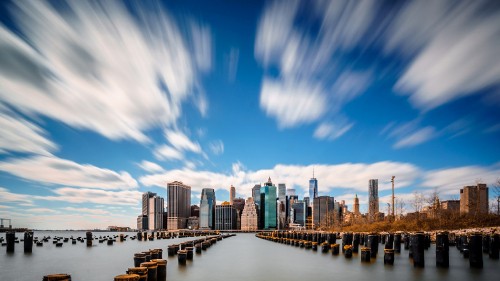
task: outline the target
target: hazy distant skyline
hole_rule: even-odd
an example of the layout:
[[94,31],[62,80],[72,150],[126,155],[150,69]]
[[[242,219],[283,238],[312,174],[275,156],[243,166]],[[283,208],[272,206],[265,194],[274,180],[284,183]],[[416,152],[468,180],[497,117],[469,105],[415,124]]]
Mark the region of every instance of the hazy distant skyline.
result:
[[104,228],[110,225],[136,226],[142,192],[151,191],[166,199],[166,183],[179,180],[192,187],[192,204],[199,204],[201,188],[215,188],[218,201],[229,200],[229,187],[236,186],[236,197],[249,198],[253,186],[269,179],[295,189],[300,198],[307,196],[309,179],[314,171],[320,195],[331,195],[352,207],[354,194],[358,194],[362,211],[367,211],[368,179],[379,179],[380,210],[385,211],[389,201],[390,177],[396,176],[397,197],[410,198],[414,190],[427,193],[437,189],[444,198],[458,197],[460,188],[480,180],[490,185],[500,176],[500,24],[500,4],[496,1],[374,1],[145,1],[104,1],[100,4],[81,1],[47,3],[43,1],[1,1],[0,11],[0,217],[12,218],[15,226],[39,228]]

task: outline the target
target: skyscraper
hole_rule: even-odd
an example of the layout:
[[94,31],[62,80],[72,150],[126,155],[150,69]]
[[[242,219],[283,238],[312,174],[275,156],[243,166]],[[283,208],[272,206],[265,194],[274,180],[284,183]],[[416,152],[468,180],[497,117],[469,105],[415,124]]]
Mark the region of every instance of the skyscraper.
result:
[[329,196],[320,196],[315,198],[314,197],[313,209],[314,207],[313,214],[313,221],[315,228],[323,228],[325,229],[333,226],[334,214],[334,198]]
[[231,185],[230,190],[230,203],[232,206],[233,202],[233,201],[236,195],[235,187]]
[[260,203],[260,194],[261,186],[260,184],[256,184],[252,189],[252,196],[254,200],[254,203],[258,205],[259,207]]
[[276,186],[273,185],[270,178],[269,178],[265,185],[261,187],[260,200],[261,204],[260,205],[260,222],[262,228],[267,230],[268,229],[277,229],[277,220],[276,213],[277,209],[276,192]]
[[229,202],[225,202],[220,205],[216,205],[215,212],[215,229],[218,230],[232,230],[236,229],[237,219],[237,212],[235,208]]
[[292,202],[293,215],[292,217],[293,223],[297,224],[301,226],[305,226],[306,220],[307,207],[305,202],[301,200],[298,200],[293,203]]
[[313,179],[312,177],[309,181],[309,193],[310,203],[312,203],[313,205],[314,200],[318,195],[318,182],[316,178],[314,176],[314,172],[313,174]]
[[277,207],[278,229],[285,229],[287,225],[288,207],[287,197],[286,190],[286,186],[284,183],[280,183],[279,185],[278,183],[278,200]]
[[183,184],[183,182],[176,181],[168,183],[167,187],[168,199],[168,230],[186,229],[187,225],[187,220],[190,216],[191,196],[191,187]]
[[202,190],[200,204],[200,214],[199,225],[201,229],[215,229],[215,214],[216,198],[214,189],[210,188],[203,188]]
[[149,198],[156,196],[158,194],[151,192],[146,192],[142,194],[142,215],[146,215],[146,217],[149,213]]
[[378,213],[379,213],[379,208],[378,187],[378,179],[370,179],[369,182],[369,213],[368,211],[370,221],[375,221]]
[[258,215],[257,211],[256,206],[252,197],[250,197],[246,200],[245,204],[241,217],[241,230],[248,231],[253,231],[258,229]]
[[164,228],[163,224],[164,204],[164,199],[161,197],[156,195],[154,196],[149,198],[148,207],[148,229],[151,230],[159,230]]

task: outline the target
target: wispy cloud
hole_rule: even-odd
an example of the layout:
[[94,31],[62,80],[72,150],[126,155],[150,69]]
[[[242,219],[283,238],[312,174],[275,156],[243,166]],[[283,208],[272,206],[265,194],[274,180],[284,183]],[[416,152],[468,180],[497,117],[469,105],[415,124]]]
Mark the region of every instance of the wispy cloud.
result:
[[164,144],[159,146],[155,148],[154,153],[155,157],[160,160],[181,160],[181,161],[185,159],[185,153],[189,152],[201,155],[206,158],[207,158],[206,154],[202,149],[199,143],[190,139],[186,134],[178,130],[174,130],[167,129],[165,132],[165,139],[170,144]]
[[57,150],[58,146],[48,138],[45,130],[33,123],[12,114],[8,115],[0,109],[0,127],[2,131],[0,135],[0,153],[9,151],[14,152],[29,153],[45,155],[50,155],[53,151]]
[[226,59],[227,60],[228,74],[228,81],[231,83],[235,81],[237,73],[238,68],[239,56],[239,49],[237,48],[231,48],[229,54]]
[[217,140],[215,141],[214,141],[209,144],[209,148],[212,152],[212,153],[216,155],[220,155],[224,153],[224,144],[221,140]]
[[83,214],[105,215],[107,215],[111,214],[110,212],[102,209],[98,209],[82,208],[69,207],[65,207],[60,209],[74,213]]
[[381,132],[381,135],[387,135],[388,137],[396,140],[396,142],[393,146],[393,148],[398,149],[412,147],[422,144],[432,139],[437,137],[439,134],[433,126],[427,126],[422,128],[420,125],[420,118],[419,118],[410,122],[399,124],[392,122],[389,125],[385,126]]
[[138,166],[145,171],[148,172],[152,173],[157,172],[163,172],[164,170],[161,166],[155,163],[148,161],[144,160],[140,163],[138,163]]
[[29,196],[21,194],[11,193],[8,189],[1,187],[0,188],[0,202],[3,203],[25,203],[31,205],[33,201],[32,200]]
[[[149,10],[138,6],[134,17],[121,2],[113,1],[97,4],[84,1],[67,1],[67,11],[56,10],[55,6],[45,1],[13,2],[14,7],[10,10],[16,25],[20,29],[22,36],[0,25],[1,51],[0,84],[0,100],[24,113],[42,115],[78,128],[94,131],[110,139],[131,139],[142,142],[150,141],[143,131],[159,126],[174,126],[182,111],[182,105],[189,97],[198,104],[202,115],[207,111],[207,102],[199,81],[200,73],[211,69],[211,30],[205,25],[192,22],[190,26],[190,37],[181,32],[182,28],[160,7]],[[190,53],[194,50],[196,55],[193,59]],[[137,93],[141,93],[141,97],[137,99]]]
[[139,203],[142,192],[128,190],[116,191],[93,189],[79,188],[63,187],[52,190],[55,195],[39,196],[33,195],[32,197],[37,200],[66,202],[79,204],[84,203],[90,203],[107,205],[128,205],[135,206]]
[[426,142],[431,139],[435,136],[435,130],[433,127],[427,126],[429,127],[422,128],[410,134],[411,135],[404,136],[400,139],[394,144],[394,148],[399,149],[399,148],[412,147],[423,143]]
[[118,172],[86,164],[80,164],[73,161],[63,159],[52,156],[34,156],[34,157],[15,159],[11,159],[0,162],[0,170],[28,180],[49,184],[66,185],[80,187],[108,189],[134,189],[138,187],[137,181],[127,172]]
[[314,137],[320,139],[325,139],[334,140],[340,137],[350,130],[352,128],[353,124],[354,123],[343,124],[325,123],[321,123],[316,129],[314,133]]
[[500,56],[499,46],[500,42],[500,10],[497,5],[492,5],[487,1],[439,1],[432,3],[425,3],[421,1],[407,2],[392,24],[387,34],[387,48],[393,50],[409,50],[414,58],[395,86],[396,90],[409,96],[411,102],[414,106],[423,110],[429,110],[462,97],[474,94],[483,89],[490,87],[498,87],[498,79],[500,71],[496,58]]

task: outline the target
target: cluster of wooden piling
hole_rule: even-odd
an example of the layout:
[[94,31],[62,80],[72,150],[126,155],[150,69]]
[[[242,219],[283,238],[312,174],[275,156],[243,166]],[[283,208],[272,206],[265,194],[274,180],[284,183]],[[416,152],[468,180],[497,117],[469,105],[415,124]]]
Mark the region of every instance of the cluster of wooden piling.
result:
[[[264,232],[256,234],[256,237],[275,242],[312,250],[316,252],[319,244],[323,253],[327,253],[331,250],[332,255],[339,255],[341,248],[345,258],[352,258],[353,253],[357,255],[360,250],[360,260],[363,262],[369,262],[377,257],[379,244],[384,244],[384,264],[390,265],[394,265],[395,253],[401,253],[401,245],[403,244],[413,262],[414,267],[425,267],[424,251],[429,249],[431,242],[431,234],[422,232],[410,233],[355,233],[347,232],[343,233],[323,232],[297,232],[276,231],[272,232]],[[483,268],[483,253],[488,253],[491,259],[499,259],[500,234],[494,234],[471,233],[458,236],[445,232],[440,232],[435,234],[436,252],[436,267],[449,268],[449,245],[456,245],[458,250],[470,261],[470,267],[477,268]],[[336,241],[341,238],[342,248]]]
[[[114,278],[115,281],[166,281],[166,274],[167,260],[162,258],[163,253],[162,249],[154,249],[147,251],[134,254],[133,260],[134,262],[134,267],[128,269],[125,274],[119,275]],[[234,236],[234,234],[227,234],[223,235],[209,236],[208,237],[197,239],[176,244],[168,245],[167,250],[168,256],[172,257],[177,255],[179,266],[185,266],[188,260],[193,260],[195,249],[197,254],[201,254],[205,250],[219,241],[226,238]]]

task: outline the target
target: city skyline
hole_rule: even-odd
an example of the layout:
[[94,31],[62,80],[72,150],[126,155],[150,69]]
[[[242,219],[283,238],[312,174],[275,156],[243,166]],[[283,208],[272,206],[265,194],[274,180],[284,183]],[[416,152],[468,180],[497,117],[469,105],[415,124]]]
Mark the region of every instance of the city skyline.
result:
[[[199,204],[203,188],[214,188],[217,204],[230,200],[230,187],[235,186],[235,197],[252,198],[252,188],[270,178],[280,190],[293,189],[300,198],[308,196],[311,176],[317,179],[317,196],[330,196],[351,206],[356,193],[363,213],[368,211],[368,179],[378,179],[379,209],[385,212],[385,204],[391,202],[391,177],[395,176],[396,199],[411,200],[414,191],[430,194],[437,190],[444,199],[458,199],[461,188],[481,182],[491,187],[500,176],[500,71],[497,64],[500,24],[500,5],[493,1],[444,1],[425,3],[419,1],[381,2],[319,1],[254,1],[250,3],[173,1],[109,1],[97,6],[83,1],[47,3],[43,1],[2,1],[0,6],[0,99],[0,217],[11,218],[14,226],[44,229],[105,228],[110,225],[135,226],[142,211],[142,194],[150,191],[167,200],[167,184],[178,180],[191,188],[191,203]],[[489,201],[495,200],[490,187]]]

